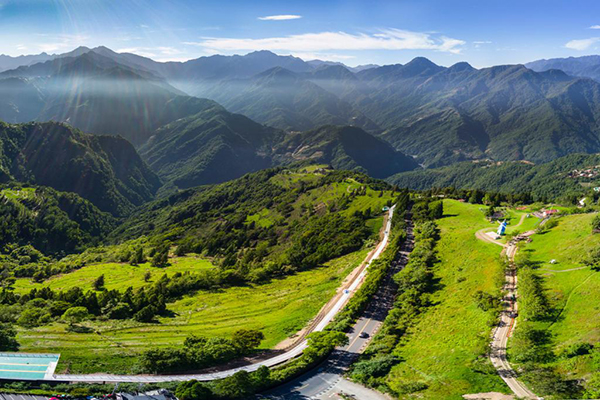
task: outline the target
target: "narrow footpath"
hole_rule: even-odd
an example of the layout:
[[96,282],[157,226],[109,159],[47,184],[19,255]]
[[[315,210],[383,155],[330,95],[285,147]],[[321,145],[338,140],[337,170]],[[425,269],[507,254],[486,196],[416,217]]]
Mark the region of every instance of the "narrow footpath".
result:
[[[517,251],[517,247],[516,243],[512,242],[505,244],[492,239],[483,232],[489,228],[477,232],[476,237],[481,240],[496,244],[502,247],[502,253],[508,258],[509,264],[505,274],[506,282],[505,280],[503,302],[504,308],[501,313],[501,317],[493,334],[491,345],[490,360],[500,376],[518,398],[535,399],[540,399],[525,384],[518,380],[517,374],[511,366],[507,359],[507,347],[508,341],[516,325],[516,318],[518,314],[517,293],[517,277],[514,259]],[[524,219],[522,217],[519,223],[515,227],[520,226]]]

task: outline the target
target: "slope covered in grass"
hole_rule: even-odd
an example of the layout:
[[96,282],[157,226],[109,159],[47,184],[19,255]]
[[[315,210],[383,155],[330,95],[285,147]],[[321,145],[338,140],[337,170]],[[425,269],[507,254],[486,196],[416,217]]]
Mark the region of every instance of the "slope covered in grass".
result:
[[439,260],[433,270],[437,284],[429,300],[430,305],[409,330],[394,352],[401,360],[391,371],[387,378],[387,384],[395,391],[409,399],[413,396],[431,399],[460,399],[463,394],[492,391],[502,392],[507,390],[486,356],[492,325],[496,321],[494,313],[482,311],[473,297],[478,290],[497,295],[500,287],[503,267],[499,260],[500,246],[479,241],[475,236],[476,230],[490,226],[479,206],[450,200],[444,200],[444,218],[437,220],[440,231],[440,239],[436,247]]
[[[531,317],[531,312],[519,316],[515,336],[518,340],[509,342],[509,354],[511,361],[524,370],[524,377],[539,395],[582,396],[587,392],[587,398],[595,398],[600,392],[600,386],[598,382],[600,366],[600,327],[597,322],[600,317],[599,297],[600,293],[600,272],[590,266],[590,261],[600,245],[600,235],[591,233],[591,222],[596,214],[567,215],[558,219],[558,225],[545,233],[534,235],[532,243],[527,244],[520,252],[527,259],[534,274],[540,278],[541,294],[547,303],[548,312],[544,315]],[[535,352],[539,358],[530,357],[526,360],[522,356],[523,346],[518,339],[526,330],[545,333]],[[520,300],[524,309],[532,307],[530,298],[525,297]],[[581,380],[579,388],[575,384],[575,380]],[[548,385],[549,380],[555,381],[556,385]]]
[[[228,337],[236,330],[242,328],[261,330],[266,337],[260,348],[269,349],[302,328],[334,294],[343,279],[362,262],[369,249],[364,249],[329,262],[325,266],[260,285],[251,285],[211,291],[201,291],[168,305],[174,316],[161,318],[158,323],[144,324],[131,321],[89,321],[84,324],[94,329],[97,333],[82,333],[66,332],[67,325],[58,322],[38,328],[21,330],[18,337],[23,351],[61,353],[61,359],[57,371],[130,373],[136,357],[141,352],[149,348],[179,345],[191,334],[213,337]],[[115,284],[111,273],[107,273],[104,267],[110,267],[118,274],[130,274],[131,266],[110,264],[88,267],[69,275],[56,278],[57,282],[47,281],[50,286],[60,284],[80,284],[82,273],[98,276],[102,271],[106,276],[107,287],[122,288],[127,285],[123,282]],[[187,265],[188,259],[183,259],[160,271],[152,271],[155,280],[163,273],[172,274],[190,268],[196,269],[197,264]],[[136,272],[131,278],[133,285],[144,282]],[[201,261],[200,268],[205,268],[205,262]],[[145,270],[147,266],[140,266],[136,267]]]

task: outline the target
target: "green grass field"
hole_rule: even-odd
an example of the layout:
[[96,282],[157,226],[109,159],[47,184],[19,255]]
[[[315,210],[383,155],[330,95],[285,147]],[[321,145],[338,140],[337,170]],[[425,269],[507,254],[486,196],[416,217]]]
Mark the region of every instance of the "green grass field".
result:
[[494,391],[507,392],[507,388],[484,355],[487,349],[494,319],[487,313],[478,308],[472,296],[478,289],[491,293],[497,293],[499,289],[497,276],[502,269],[499,259],[500,246],[480,241],[475,238],[475,232],[490,225],[485,218],[481,206],[450,200],[444,200],[444,218],[437,221],[441,231],[441,238],[437,246],[439,259],[435,271],[435,277],[439,279],[439,289],[431,297],[432,305],[418,320],[397,349],[397,353],[403,361],[392,369],[388,379],[393,389],[402,384],[418,381],[425,383],[428,388],[406,398],[447,399],[460,399],[463,394]]
[[[175,315],[170,318],[161,318],[158,324],[143,324],[132,321],[92,321],[85,324],[95,329],[97,333],[82,334],[65,332],[66,324],[56,323],[34,329],[20,330],[18,340],[22,345],[21,350],[27,352],[44,352],[61,353],[61,358],[57,371],[126,373],[132,371],[136,354],[150,347],[178,345],[190,334],[209,336],[229,336],[239,328],[260,329],[266,336],[261,348],[271,348],[303,327],[333,295],[347,274],[361,263],[370,249],[363,249],[327,263],[324,267],[306,271],[262,285],[229,288],[213,292],[201,291],[192,296],[187,296],[167,306]],[[107,287],[123,288],[142,280],[144,266],[136,267],[142,271],[131,272],[132,267],[120,264],[87,267],[73,273],[49,281],[50,285],[87,284],[100,273],[105,273]],[[182,262],[165,269],[166,273],[172,268],[198,268],[186,257]],[[201,268],[210,268],[210,263],[200,259]],[[117,282],[117,276],[133,274]]]
[[[569,215],[560,218],[558,226],[544,234],[534,236],[533,241],[521,250],[530,254],[530,259],[538,264],[537,272],[543,277],[547,295],[557,315],[549,322],[537,322],[535,327],[548,330],[552,334],[553,349],[559,356],[564,350],[573,345],[583,343],[598,344],[600,337],[600,273],[586,266],[583,260],[590,250],[600,246],[600,235],[591,233],[591,221],[595,214]],[[561,373],[567,374],[572,378],[585,377],[591,370],[591,356],[580,356],[569,359],[560,358],[552,364]],[[555,265],[549,262],[556,259]]]
[[16,293],[27,292],[34,288],[49,287],[54,290],[63,290],[78,286],[85,290],[92,289],[92,285],[95,279],[101,275],[105,275],[105,288],[111,290],[124,290],[131,286],[135,289],[145,285],[144,276],[148,271],[152,274],[149,283],[159,278],[164,274],[171,275],[178,273],[193,272],[214,267],[211,262],[196,255],[191,255],[170,259],[170,266],[163,268],[152,267],[149,262],[135,266],[125,263],[106,263],[90,265],[67,274],[58,275],[47,280],[42,283],[36,283],[28,278],[20,278],[16,280],[14,287]]

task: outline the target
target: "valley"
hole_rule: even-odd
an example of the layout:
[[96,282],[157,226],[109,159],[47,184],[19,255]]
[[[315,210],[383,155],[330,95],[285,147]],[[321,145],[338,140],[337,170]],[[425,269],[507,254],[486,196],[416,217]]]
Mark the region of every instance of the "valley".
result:
[[[95,400],[376,399],[592,399],[600,396],[600,56],[589,54],[600,41],[598,37],[521,48],[491,28],[498,22],[466,13],[456,19],[442,2],[428,8],[414,2],[342,5],[320,4],[278,5],[287,14],[271,14],[266,5],[232,3],[226,11],[207,2],[156,1],[141,8],[136,2],[27,2],[31,10],[85,9],[85,13],[40,18],[27,35],[0,34],[13,50],[0,57],[0,396],[33,394],[67,400]],[[545,36],[536,21],[559,6],[554,3],[535,10],[518,3],[536,35],[517,33],[518,24],[507,24],[519,39]],[[0,20],[7,32],[16,29],[21,2],[0,2]],[[570,7],[546,26],[562,26],[553,36],[568,32]],[[104,17],[125,7],[136,12],[107,21]],[[344,28],[342,20],[353,20],[354,32]],[[77,20],[78,31],[61,28]],[[498,19],[512,6],[495,9]],[[150,21],[146,9],[156,10]]]

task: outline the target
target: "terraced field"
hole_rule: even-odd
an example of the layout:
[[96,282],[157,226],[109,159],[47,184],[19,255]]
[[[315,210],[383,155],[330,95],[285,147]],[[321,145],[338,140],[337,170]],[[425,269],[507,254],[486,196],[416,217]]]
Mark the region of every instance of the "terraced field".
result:
[[[65,324],[57,323],[33,329],[21,330],[18,338],[22,346],[22,351],[61,353],[61,360],[56,372],[131,372],[135,354],[151,346],[156,347],[180,344],[190,334],[209,336],[229,336],[239,328],[260,329],[266,336],[261,348],[270,348],[302,328],[334,294],[341,282],[347,274],[360,264],[370,249],[363,249],[327,263],[324,267],[306,271],[262,285],[252,285],[228,288],[216,291],[202,291],[169,304],[167,308],[173,312],[173,317],[159,319],[159,323],[144,324],[133,321],[89,321],[84,324],[94,329],[97,333],[79,333],[67,332]],[[197,268],[210,268],[210,262],[186,257],[181,260],[174,260],[172,266],[160,271],[144,265],[133,267],[123,264],[98,265],[84,268],[73,273],[47,281],[51,287],[58,288],[76,284],[86,285],[101,274],[105,274],[107,288],[121,288],[143,284],[143,271],[174,273]],[[26,282],[19,282],[17,286],[21,291]]]

